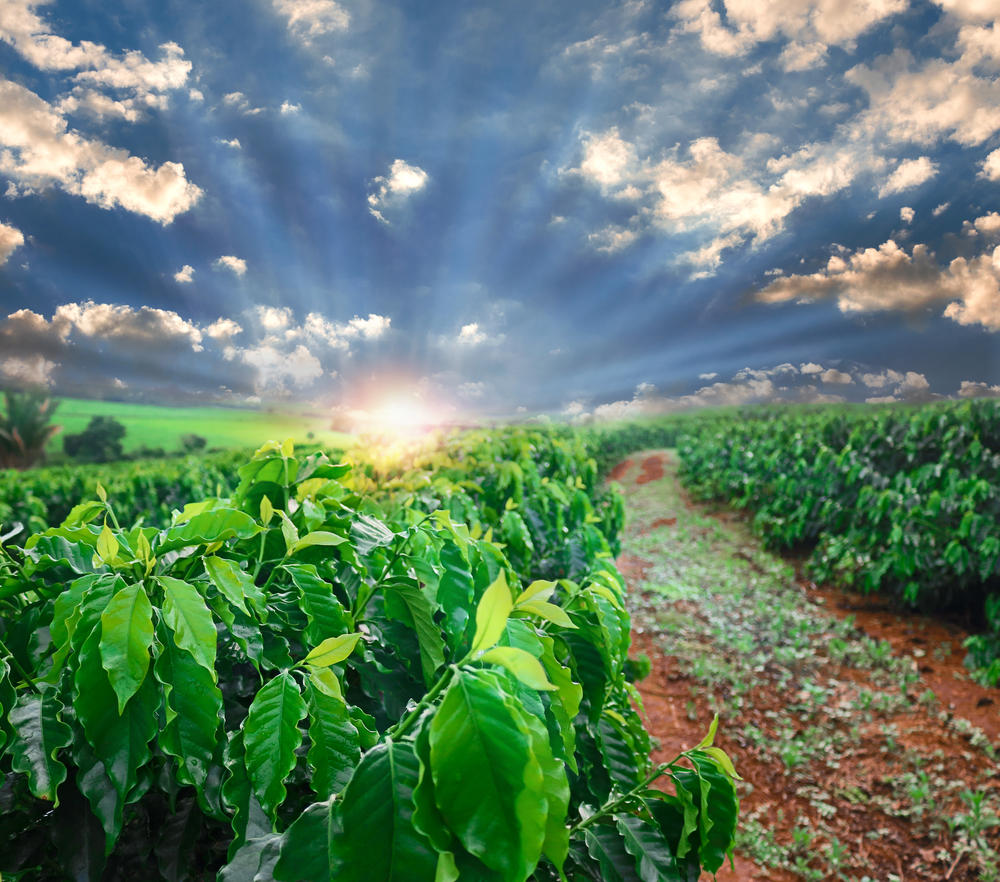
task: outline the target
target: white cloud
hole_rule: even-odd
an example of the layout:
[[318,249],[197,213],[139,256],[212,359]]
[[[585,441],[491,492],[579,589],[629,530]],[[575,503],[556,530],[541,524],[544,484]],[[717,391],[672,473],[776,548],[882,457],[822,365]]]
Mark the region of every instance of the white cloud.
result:
[[222,145],[238,150],[242,150],[242,145],[238,138],[233,138],[229,139],[217,138],[216,142]]
[[0,373],[6,380],[11,381],[19,385],[40,386],[50,386],[52,382],[52,372],[60,365],[40,355],[12,356],[0,360]]
[[1000,398],[1000,385],[992,385],[982,382],[963,380],[957,393],[959,398]]
[[[725,0],[716,7],[707,0],[683,0],[671,9],[671,15],[680,20],[680,31],[698,35],[706,51],[725,56],[743,55],[759,43],[771,41],[784,37],[799,45],[788,53],[790,66],[785,70],[804,69],[795,65],[799,55],[822,53],[829,44],[851,49],[857,38],[877,24],[904,10],[908,3],[904,0],[847,0],[836,3],[825,0],[781,0],[769,3],[760,3],[749,0]],[[725,12],[725,22],[718,8]]]
[[870,388],[877,389],[881,389],[891,385],[897,384],[903,381],[903,374],[891,369],[888,369],[879,373],[864,373],[861,377],[862,382]]
[[588,241],[597,252],[612,254],[625,250],[639,237],[635,231],[620,227],[609,225],[603,229],[588,235]]
[[475,346],[487,341],[487,334],[481,330],[478,323],[470,323],[462,326],[455,342],[460,345],[467,346]]
[[243,332],[243,328],[239,324],[230,318],[221,317],[205,328],[204,333],[208,336],[216,340],[228,340],[237,335]]
[[50,324],[65,340],[71,329],[87,337],[128,340],[140,343],[169,340],[184,341],[196,352],[201,348],[202,334],[195,324],[183,318],[177,312],[144,306],[137,308],[126,305],[117,305],[88,301],[81,303],[68,303],[57,307]]
[[712,380],[718,377],[718,372],[706,372],[698,375],[698,379],[705,380]]
[[233,91],[224,95],[222,100],[225,105],[238,111],[245,116],[252,116],[261,114],[265,108],[253,106],[245,94],[240,91]]
[[937,173],[937,165],[925,155],[916,159],[903,161],[893,172],[879,190],[878,194],[880,198],[914,188],[933,178]]
[[992,151],[987,155],[982,164],[980,173],[982,177],[992,181],[1000,180],[1000,148]]
[[853,384],[854,380],[850,374],[836,369],[831,368],[826,370],[821,374],[820,378],[822,382],[829,384],[846,385]]
[[18,229],[12,226],[0,222],[0,267],[4,264],[13,252],[24,244],[24,237],[22,232]]
[[350,25],[350,14],[345,8],[333,0],[273,0],[273,6],[276,12],[286,18],[288,30],[304,43],[309,44],[312,40],[325,34],[346,31]]
[[902,222],[908,225],[911,224],[915,217],[915,211],[912,207],[904,206],[900,210],[900,218]]
[[821,365],[814,363],[804,363],[800,365],[800,372],[807,375],[818,374],[822,373],[824,369]]
[[936,206],[932,211],[932,216],[937,217],[944,213],[950,206],[951,202],[945,202]]
[[238,276],[241,277],[247,272],[247,265],[244,259],[231,255],[224,255],[216,259],[213,263],[214,266],[226,269]]
[[[271,307],[258,305],[256,308],[256,313],[259,320],[264,329],[268,331],[276,331],[284,329],[290,325],[292,318],[292,314],[290,308],[286,307]],[[319,318],[318,314],[315,314]]]
[[387,175],[375,177],[369,184],[373,190],[368,197],[369,212],[381,222],[388,224],[389,220],[385,216],[386,212],[401,207],[415,194],[424,189],[429,181],[429,177],[426,171],[401,159],[397,159],[392,162]]
[[846,260],[839,255],[832,256],[824,269],[812,274],[780,276],[757,293],[763,302],[810,301],[834,297],[844,313],[889,310],[912,310],[950,301],[942,314],[964,325],[981,325],[992,331],[1000,330],[1000,248],[971,259],[957,257],[946,267],[939,266],[926,245],[918,244],[908,253],[891,239],[877,248],[867,248],[848,255]]
[[9,176],[26,191],[54,185],[106,209],[118,207],[146,216],[165,225],[197,203],[203,192],[187,180],[182,164],[168,161],[154,169],[141,159],[70,130],[64,117],[45,101],[24,87],[10,81],[0,80],[0,146],[8,148],[0,151],[0,172]]
[[794,41],[787,44],[783,50],[779,60],[784,70],[788,72],[807,70],[822,66],[826,59],[827,51],[827,46],[821,42],[799,43]]
[[290,351],[286,351],[268,343],[263,343],[256,346],[238,350],[231,350],[234,357],[255,368],[257,372],[256,387],[258,394],[269,393],[283,394],[288,391],[289,384],[299,388],[305,387],[323,375],[324,371],[321,362],[306,346],[300,344]]
[[298,113],[301,109],[301,105],[297,103],[292,103],[286,100],[280,105],[280,113],[285,115]]
[[991,238],[1000,236],[1000,215],[996,212],[991,212],[977,218],[972,223],[972,227],[978,233]]
[[192,266],[185,264],[182,268],[173,275],[175,281],[181,284],[192,283],[195,271]]

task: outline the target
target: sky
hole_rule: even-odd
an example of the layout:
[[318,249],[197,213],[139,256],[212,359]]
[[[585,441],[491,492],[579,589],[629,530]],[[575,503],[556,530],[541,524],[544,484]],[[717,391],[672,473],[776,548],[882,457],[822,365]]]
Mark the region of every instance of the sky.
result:
[[1000,0],[653,0],[454,3],[359,0],[218,0],[212,3],[1,0],[0,5],[0,384],[39,384],[60,395],[172,403],[267,404],[286,400],[348,413],[377,408],[387,396],[409,397],[440,413],[502,415],[547,412],[582,420],[751,401],[881,401],[1000,395]]

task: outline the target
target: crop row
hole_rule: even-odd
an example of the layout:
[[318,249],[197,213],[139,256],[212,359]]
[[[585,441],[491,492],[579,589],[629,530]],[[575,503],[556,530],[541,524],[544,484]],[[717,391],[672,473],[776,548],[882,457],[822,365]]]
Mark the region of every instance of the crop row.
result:
[[809,568],[816,580],[850,586],[863,592],[884,592],[911,608],[965,615],[972,623],[986,623],[986,632],[969,640],[970,662],[989,683],[1000,679],[1000,402],[983,400],[900,409],[757,410],[734,417],[691,421],[678,440],[682,480],[696,496],[721,500],[754,513],[754,526],[769,544],[777,548],[813,547]]
[[63,522],[1,547],[0,569],[0,870],[6,879],[186,879],[217,871],[220,880],[581,880],[696,879],[701,869],[715,872],[731,850],[737,809],[731,763],[708,737],[670,763],[653,766],[626,663],[630,629],[623,584],[611,558],[622,522],[621,499],[601,486],[589,448],[572,433],[511,430],[449,438],[441,448],[399,464],[330,462],[322,453],[298,458],[290,445],[267,444],[216,491],[201,486],[165,520],[130,490],[129,480],[88,488]]

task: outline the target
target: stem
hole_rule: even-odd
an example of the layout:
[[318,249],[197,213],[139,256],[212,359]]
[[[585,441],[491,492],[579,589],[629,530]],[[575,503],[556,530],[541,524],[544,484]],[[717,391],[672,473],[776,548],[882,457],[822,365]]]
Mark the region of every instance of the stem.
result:
[[256,578],[262,566],[265,549],[265,544],[268,528],[266,524],[261,533],[260,547],[253,576],[255,582]]
[[371,598],[391,572],[392,567],[402,554],[410,540],[415,534],[416,530],[426,522],[432,516],[428,514],[418,522],[400,544],[388,562],[381,576],[365,592],[363,583],[360,588],[351,611],[352,617],[356,622]]
[[110,518],[115,529],[120,530],[120,526],[115,514],[111,506],[105,501],[105,507],[107,514]]
[[398,739],[404,735],[426,708],[427,709],[449,682],[451,678],[458,669],[458,665],[450,665],[428,693],[427,692],[413,710],[387,731],[387,737]]
[[570,828],[569,832],[571,836],[578,831],[587,827],[606,816],[613,814],[620,806],[647,788],[655,780],[665,774],[680,759],[679,755],[675,760],[670,763],[661,764],[642,782],[634,788],[621,796],[607,803],[591,816],[578,822]]
[[42,694],[30,676],[29,676],[15,656],[2,640],[0,640],[0,648],[7,656],[16,670],[24,680],[32,691],[39,695]]

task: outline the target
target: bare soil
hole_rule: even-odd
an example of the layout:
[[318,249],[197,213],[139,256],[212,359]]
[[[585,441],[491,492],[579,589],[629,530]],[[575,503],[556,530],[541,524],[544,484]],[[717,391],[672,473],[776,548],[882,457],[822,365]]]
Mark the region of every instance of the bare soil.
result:
[[[739,847],[734,868],[719,872],[719,880],[897,880],[901,882],[969,882],[994,878],[991,864],[1000,848],[1000,775],[994,745],[1000,745],[999,690],[977,686],[963,666],[965,632],[956,625],[891,610],[883,600],[847,594],[794,577],[785,583],[812,629],[800,660],[772,662],[758,653],[743,656],[722,638],[706,643],[704,624],[719,617],[718,603],[736,603],[706,583],[704,597],[667,600],[656,582],[667,563],[676,569],[697,540],[703,550],[713,533],[702,524],[713,511],[690,501],[678,488],[670,453],[660,452],[622,463],[613,475],[625,491],[629,521],[619,566],[629,585],[633,608],[633,654],[647,653],[653,665],[650,675],[639,684],[651,732],[658,742],[654,760],[669,760],[701,739],[705,721],[722,708],[718,744],[732,756],[742,776],[741,817],[751,824]],[[748,584],[764,571],[758,549],[738,514],[714,512],[719,530],[733,531],[742,546],[718,567],[745,566]],[[722,659],[741,681],[719,681],[700,674],[689,649],[700,641],[707,661]],[[640,486],[663,481],[665,511],[649,504],[648,487],[639,505]],[[969,794],[983,794],[975,815]],[[688,622],[694,630],[682,642]],[[739,613],[747,626],[745,602]]]

